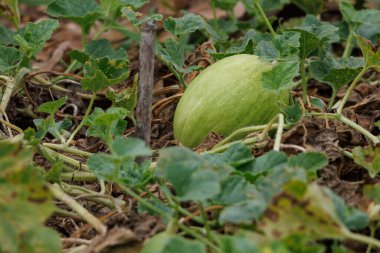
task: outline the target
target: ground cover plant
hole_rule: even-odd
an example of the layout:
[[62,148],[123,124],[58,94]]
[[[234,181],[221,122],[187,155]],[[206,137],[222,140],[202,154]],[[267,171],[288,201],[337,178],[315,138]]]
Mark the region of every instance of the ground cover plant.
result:
[[[333,252],[380,252],[380,191],[379,175],[380,169],[380,2],[375,0],[362,1],[336,0],[242,0],[181,1],[111,0],[5,0],[0,3],[0,116],[0,253],[111,252],[176,253]],[[155,52],[153,99],[148,137],[139,139],[138,126],[141,116],[142,80],[148,80],[142,53]],[[149,25],[156,41],[150,46],[143,42]]]

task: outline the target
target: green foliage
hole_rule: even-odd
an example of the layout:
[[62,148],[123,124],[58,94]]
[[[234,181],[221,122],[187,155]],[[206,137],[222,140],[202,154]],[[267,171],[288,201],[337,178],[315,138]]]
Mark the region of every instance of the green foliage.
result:
[[295,4],[308,14],[312,14],[316,15],[322,12],[323,10],[324,4],[324,0],[316,0],[312,1],[306,0],[291,0],[291,2]]
[[380,10],[370,9],[356,10],[350,1],[346,0],[341,0],[339,4],[340,11],[342,14],[344,20],[348,25],[351,31],[359,34],[368,38],[375,38],[380,32],[379,26],[375,24],[380,24]]
[[42,50],[46,41],[50,38],[54,30],[58,28],[60,24],[55,20],[47,19],[41,21],[37,23],[30,23],[26,26],[22,36],[18,34],[14,38],[20,47],[20,51],[24,53],[26,57],[30,58],[34,56]]
[[91,91],[95,93],[125,80],[130,75],[130,64],[127,53],[121,48],[117,50],[113,50],[111,43],[105,39],[91,41],[89,42],[84,52],[76,51],[69,52],[71,57],[84,65],[84,77],[81,81],[82,88]]
[[356,36],[359,46],[362,52],[364,58],[365,68],[375,68],[376,70],[380,70],[380,49],[376,48],[374,48],[370,41],[367,40],[360,35]]
[[58,110],[61,107],[66,103],[68,98],[67,97],[63,97],[60,99],[55,101],[49,102],[47,102],[39,106],[38,109],[39,112],[42,112],[50,114],[55,114]]
[[165,232],[156,235],[149,240],[141,252],[144,253],[175,253],[179,252],[184,253],[205,253],[206,249],[205,245],[201,242],[188,240],[176,235],[173,235]]
[[131,23],[133,25],[137,28],[144,22],[149,20],[156,21],[161,21],[163,18],[164,17],[160,14],[155,14],[141,18],[141,13],[135,12],[132,7],[128,6],[123,8],[122,9],[123,16],[127,18]]
[[372,178],[375,178],[376,176],[380,171],[380,147],[375,147],[369,146],[365,148],[361,147],[356,147],[352,150],[354,161],[361,166],[367,170],[368,170],[369,174]]
[[18,4],[18,0],[3,0],[2,3],[2,8],[0,8],[0,15],[3,15],[7,17],[13,24],[17,29],[20,25],[21,18]]
[[[113,29],[138,42],[141,25],[146,21],[162,21],[163,28],[173,36],[155,45],[156,54],[186,88],[184,76],[202,68],[185,64],[186,54],[197,45],[209,39],[213,46],[208,52],[216,60],[239,54],[255,54],[270,70],[262,74],[261,84],[274,95],[283,95],[282,91],[290,90],[301,73],[306,82],[311,77],[332,87],[333,95],[329,105],[334,101],[334,93],[353,80],[358,81],[367,69],[380,70],[380,50],[375,43],[380,34],[380,11],[371,9],[356,10],[349,0],[340,0],[339,7],[344,20],[334,24],[320,21],[315,15],[322,13],[324,1],[286,0],[258,0],[265,11],[278,11],[291,2],[308,14],[296,22],[299,26],[279,24],[276,34],[265,32],[264,17],[251,0],[243,0],[249,15],[238,21],[230,15],[238,0],[212,0],[213,7],[224,10],[230,16],[224,19],[207,21],[198,15],[186,13],[181,17],[169,17],[165,19],[151,9],[147,15],[136,11],[150,1],[144,0],[87,0],[83,1],[61,0],[6,0],[1,3],[1,13],[15,26],[10,29],[0,25],[0,74],[17,80],[13,96],[23,97],[22,85],[17,76],[22,68],[35,69],[34,62],[63,18],[81,25],[83,50],[70,52],[71,64],[65,72],[80,75],[82,88],[102,98],[104,94],[113,104],[107,109],[97,108],[79,124],[87,127],[86,136],[98,138],[106,145],[107,151],[93,154],[69,146],[71,142],[66,141],[72,123],[70,117],[57,117],[58,110],[67,103],[68,97],[42,104],[34,112],[48,117],[33,119],[36,130],[30,128],[14,138],[0,142],[0,252],[57,253],[62,251],[58,234],[44,224],[55,209],[46,181],[61,184],[73,168],[75,159],[88,157],[86,163],[90,173],[101,179],[119,186],[137,200],[136,206],[139,213],[160,216],[168,226],[167,230],[148,239],[143,248],[142,253],[205,253],[211,251],[211,244],[222,252],[320,253],[325,252],[342,253],[350,251],[336,241],[328,248],[323,240],[361,240],[369,244],[380,244],[377,239],[351,233],[373,227],[366,212],[347,205],[341,197],[327,188],[315,183],[318,171],[328,164],[327,155],[317,152],[303,152],[289,156],[283,152],[267,151],[270,145],[266,146],[264,154],[254,158],[251,149],[240,142],[234,142],[222,153],[212,154],[215,150],[200,154],[184,147],[172,147],[153,151],[138,139],[124,137],[128,119],[135,123],[133,114],[137,101],[138,79],[137,74],[132,85],[126,87],[110,88],[129,77],[131,67],[127,51],[130,41],[125,40],[118,49],[108,39],[99,39],[103,32]],[[358,147],[352,149],[353,160],[375,178],[380,171],[380,148],[376,146]],[[48,6],[46,13],[59,20],[46,19],[20,27],[19,3]],[[281,109],[287,124],[298,123],[304,115],[312,116],[298,101],[290,106]],[[346,50],[343,58],[337,58],[331,43],[341,43],[340,35],[347,40],[347,48],[351,49],[358,43],[364,58],[349,57],[350,50]],[[363,195],[379,205],[380,186],[376,184],[364,186]],[[34,164],[33,157],[45,157],[51,166],[48,173]],[[311,106],[325,111],[325,104],[320,98],[310,97]],[[131,32],[119,22],[121,17],[128,19],[135,29]],[[159,194],[151,192],[150,185],[160,185]],[[206,210],[206,218],[197,213],[201,204]],[[88,32],[96,22],[97,35]],[[63,76],[48,80],[56,85]],[[35,84],[37,79],[31,76],[27,81]],[[140,157],[148,158],[144,163],[137,163]],[[243,76],[238,76],[235,85],[239,84]],[[45,140],[54,142],[49,149]],[[370,213],[371,222],[378,219]],[[270,24],[277,19],[269,16]],[[148,197],[141,197],[140,193],[148,193]],[[300,67],[306,66],[310,75]]]
[[85,32],[87,33],[90,27],[98,18],[101,13],[99,6],[95,0],[74,1],[68,0],[56,0],[47,6],[47,14],[53,17],[70,20],[80,25]]
[[129,187],[138,188],[145,186],[152,177],[149,167],[149,163],[143,163],[142,165],[138,166],[135,162],[136,157],[141,156],[147,156],[151,155],[151,150],[145,146],[142,140],[131,138],[125,139],[124,137],[116,136],[115,139],[110,141],[109,143],[111,154],[107,154],[101,153],[95,154],[88,159],[87,164],[90,170],[98,177],[108,181],[124,184]]
[[347,227],[341,221],[334,204],[333,200],[326,194],[327,190],[315,183],[308,185],[295,180],[286,185],[285,193],[277,196],[276,201],[270,205],[266,211],[266,214],[262,220],[261,228],[268,238],[283,238],[290,235],[295,232],[300,232],[315,239],[330,238],[341,239],[347,237],[348,231]]
[[190,66],[185,68],[183,67],[185,59],[185,45],[172,39],[168,39],[162,44],[156,44],[156,53],[159,58],[167,65],[171,66],[177,71],[181,74],[184,74],[194,72],[192,71],[197,70],[200,68],[197,66]]
[[1,217],[0,222],[0,251],[14,253],[24,252],[39,253],[57,253],[61,252],[59,236],[51,229],[45,228],[43,224],[48,217],[52,214],[54,207],[50,194],[46,187],[43,177],[32,164],[33,150],[27,147],[22,147],[18,145],[1,143],[0,146],[0,213]]
[[343,86],[353,80],[360,72],[364,66],[362,58],[355,58],[353,57],[341,59],[337,59],[330,57],[326,57],[325,59],[313,62],[310,65],[310,71],[313,77],[319,81],[325,83],[329,84],[334,90],[339,90]]
[[112,107],[105,111],[100,108],[96,108],[90,116],[84,121],[84,125],[89,127],[87,131],[87,135],[97,137],[109,143],[114,137],[122,135],[127,125],[127,121],[123,120],[132,113],[124,108]]
[[219,194],[221,190],[220,179],[220,174],[224,175],[231,169],[227,166],[221,167],[216,167],[216,164],[209,164],[207,160],[185,148],[173,147],[161,151],[156,172],[158,177],[162,178],[173,184],[176,190],[178,199],[183,200],[195,200],[199,201],[206,200]]
[[15,72],[15,69],[17,69],[21,62],[22,58],[20,52],[20,51],[15,48],[11,47],[0,46],[0,53],[2,56],[0,59],[0,74],[10,75],[13,76]]
[[220,40],[222,39],[215,31],[201,16],[190,13],[189,13],[179,18],[168,17],[163,23],[165,30],[176,36],[180,36],[195,32],[195,31],[200,30],[206,32],[209,36],[215,40]]
[[271,90],[278,93],[283,90],[291,90],[293,83],[294,78],[299,75],[299,65],[298,61],[292,61],[294,62],[288,61],[290,62],[285,62],[279,63],[270,71],[263,73],[262,79],[263,87],[266,89]]

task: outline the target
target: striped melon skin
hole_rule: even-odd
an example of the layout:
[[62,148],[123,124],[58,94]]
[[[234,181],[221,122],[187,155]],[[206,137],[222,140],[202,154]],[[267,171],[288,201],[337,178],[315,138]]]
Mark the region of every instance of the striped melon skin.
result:
[[184,93],[177,106],[174,117],[174,137],[181,142],[184,146],[191,147],[198,146],[207,136],[212,131],[225,137],[238,129],[247,126],[265,124],[269,122],[274,116],[280,112],[279,104],[288,104],[289,98],[289,91],[284,91],[278,94],[263,88],[261,82],[262,73],[269,71],[275,66],[270,63],[261,61],[258,56],[245,54],[241,54],[225,58],[213,64],[201,72],[192,82]]

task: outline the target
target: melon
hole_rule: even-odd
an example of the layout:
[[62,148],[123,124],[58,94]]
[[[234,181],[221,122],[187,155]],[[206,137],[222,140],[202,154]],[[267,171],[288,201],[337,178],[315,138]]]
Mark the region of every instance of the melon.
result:
[[273,68],[275,63],[265,62],[261,60],[258,56],[246,54],[241,54],[222,59],[208,67],[204,70],[193,80],[185,91],[178,104],[175,112],[173,125],[174,129],[174,137],[181,142],[184,146],[191,147],[199,146],[211,131],[225,137],[242,127],[266,124],[281,110],[281,106],[287,105],[289,101],[290,91],[288,90],[277,92],[264,88],[261,81],[263,73],[269,71]]

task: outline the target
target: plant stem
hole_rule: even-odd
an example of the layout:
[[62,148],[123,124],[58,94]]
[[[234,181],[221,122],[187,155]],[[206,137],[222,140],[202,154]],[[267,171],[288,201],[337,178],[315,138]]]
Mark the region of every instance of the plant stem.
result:
[[73,140],[75,136],[80,130],[83,126],[86,118],[87,118],[91,111],[94,101],[96,97],[96,93],[94,91],[92,95],[92,96],[86,111],[84,116],[82,120],[78,126],[73,132],[65,144],[68,146]]
[[220,153],[226,150],[231,146],[237,143],[242,143],[246,145],[247,146],[251,147],[251,145],[255,144],[254,147],[257,148],[261,148],[267,145],[267,141],[262,141],[262,139],[258,136],[253,136],[255,137],[245,139],[241,141],[236,141],[228,143],[222,146],[217,147],[212,149],[211,150],[202,152],[204,154],[213,154]]
[[106,233],[107,229],[107,227],[102,223],[93,215],[86,209],[71,197],[62,191],[58,185],[56,184],[53,185],[49,184],[48,186],[53,196],[66,204],[91,225],[98,233],[102,234],[102,235]]
[[278,151],[280,151],[281,140],[284,127],[284,116],[281,112],[278,116],[278,119],[279,121],[274,144],[273,150]]
[[85,164],[73,158],[69,157],[57,152],[50,149],[41,145],[39,147],[43,156],[46,156],[45,153],[46,152],[48,156],[49,156],[60,159],[61,160],[64,162],[74,166],[80,169],[87,171],[89,171],[88,166]]
[[69,172],[61,173],[60,178],[61,176],[62,181],[71,182],[91,182],[98,181],[98,178],[90,172],[77,171],[75,172]]
[[214,29],[217,33],[218,29],[218,23],[215,4],[212,0],[211,2],[212,11],[213,17]]
[[348,231],[344,233],[348,239],[354,240],[355,241],[364,243],[375,247],[380,249],[380,241],[376,239],[360,234],[350,232],[352,231]]
[[208,240],[212,242],[213,240],[211,232],[209,223],[208,222],[207,214],[206,213],[203,205],[202,202],[200,202],[198,203],[201,215],[204,222],[204,226],[206,231],[206,233]]
[[[241,128],[235,131],[230,135],[226,138],[224,139],[214,146],[214,148],[219,147],[235,139],[244,134],[246,135],[247,134],[258,131],[264,130],[267,126],[268,125],[262,125],[258,126],[252,126]],[[275,128],[279,125],[276,124],[271,125],[271,129]]]
[[353,81],[350,86],[348,90],[346,91],[345,95],[340,103],[338,108],[337,110],[337,114],[341,114],[343,110],[344,106],[346,103],[352,91],[360,80],[361,80],[362,76],[365,74],[368,69],[365,66]]
[[278,120],[279,114],[277,115],[270,120],[270,121],[266,126],[263,131],[259,136],[260,141],[261,140],[265,140],[267,137],[268,133],[272,128],[272,127],[277,120]]
[[369,139],[375,144],[379,143],[380,142],[380,138],[372,134],[367,130],[361,126],[356,123],[345,117],[341,114],[335,113],[309,113],[309,115],[314,116],[321,117],[338,120],[345,124],[364,135],[365,136]]
[[[48,88],[67,93],[73,93],[74,91],[60,86],[55,84],[51,84],[51,83],[44,79],[39,76],[34,76],[33,79],[39,82],[39,84],[43,85],[44,86],[48,86]],[[79,92],[75,92],[78,96],[84,99],[90,99],[92,98],[92,94],[90,94]],[[56,78],[58,81],[62,79],[63,79],[63,77],[61,78]],[[96,99],[100,99],[101,98],[97,96]],[[53,83],[56,81],[52,81]],[[54,78],[53,80],[55,80]]]
[[78,220],[85,221],[83,218],[76,213],[71,212],[57,207],[54,209],[54,213],[59,216],[70,217]]
[[307,103],[307,82],[306,75],[305,64],[305,60],[303,57],[300,62],[300,67],[302,82],[302,99],[304,103]]
[[347,58],[351,56],[352,51],[354,47],[354,42],[353,44],[354,38],[354,34],[350,28],[349,31],[349,36],[348,36],[344,52],[342,57],[345,58]]
[[12,123],[6,121],[0,118],[0,123],[1,123],[12,129],[16,131],[20,134],[23,135],[24,133],[22,129],[17,126],[12,124]]
[[170,64],[171,63],[168,63],[166,64],[169,69],[176,77],[179,81],[183,88],[186,89],[188,85],[187,84],[182,75],[182,74],[175,70]]
[[372,134],[367,130],[361,126],[357,124],[349,119],[340,114],[337,114],[336,117],[338,120],[356,130],[365,136],[369,139],[375,144],[376,144],[380,143],[380,141],[379,137],[375,136]]
[[338,89],[332,88],[332,96],[331,96],[329,101],[328,108],[329,110],[332,109],[333,106],[337,95],[337,90]]
[[81,37],[82,47],[82,51],[85,51],[87,46],[86,35],[87,37],[87,35],[84,29],[82,27],[81,30]]
[[[378,224],[375,225],[377,226],[371,225],[369,226],[370,232],[370,237],[373,238],[375,237],[375,234],[377,227]],[[368,244],[368,246],[366,250],[366,253],[370,253],[372,250],[372,244]]]
[[262,18],[263,18],[266,25],[268,29],[272,35],[274,37],[276,34],[273,28],[264,11],[262,8],[262,7],[258,0],[253,0],[253,4],[255,5],[258,10]]
[[[140,204],[141,204],[164,217],[168,219],[169,219],[173,218],[171,216],[160,209],[151,204],[137,194],[129,188],[123,185],[119,184],[120,187],[128,194],[133,198],[140,202]],[[221,250],[215,245],[207,239],[206,239],[201,235],[200,235],[191,229],[182,224],[181,224],[177,221],[176,220],[176,224],[179,228],[195,238],[201,241],[211,248],[217,252],[221,253]]]
[[77,149],[71,148],[61,144],[45,143],[42,144],[42,145],[47,148],[61,151],[65,151],[65,152],[80,156],[87,157],[89,157],[93,155],[94,154],[86,151],[84,151]]

